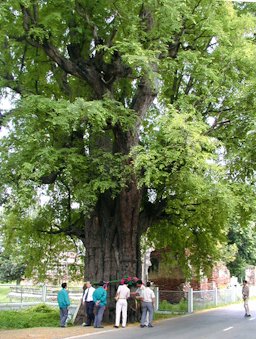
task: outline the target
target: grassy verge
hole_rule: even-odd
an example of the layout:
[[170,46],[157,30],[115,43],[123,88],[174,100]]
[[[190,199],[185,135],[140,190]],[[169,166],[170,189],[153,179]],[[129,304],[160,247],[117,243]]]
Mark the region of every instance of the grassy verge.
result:
[[9,300],[8,293],[10,292],[10,288],[8,287],[0,286],[0,302],[9,302]]
[[55,309],[42,304],[31,308],[23,310],[15,311],[0,311],[0,329],[15,329],[37,327],[58,327],[59,323],[59,313],[58,309]]
[[177,314],[165,313],[167,314],[161,313],[157,313],[157,311],[154,315],[154,319],[155,321],[160,320],[172,318],[179,316]]
[[186,300],[183,300],[176,304],[172,304],[165,300],[164,300],[159,303],[159,310],[162,311],[176,312],[180,312],[182,313],[187,312],[188,308],[188,304]]

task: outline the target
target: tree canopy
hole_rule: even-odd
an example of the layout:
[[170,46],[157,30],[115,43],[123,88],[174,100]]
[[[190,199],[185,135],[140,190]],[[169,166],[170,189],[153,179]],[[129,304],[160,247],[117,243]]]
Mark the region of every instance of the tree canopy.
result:
[[43,256],[46,248],[66,248],[70,242],[69,238],[80,239],[86,248],[85,277],[113,280],[119,276],[140,274],[140,238],[143,233],[156,244],[170,246],[183,269],[188,271],[191,264],[202,272],[220,257],[219,245],[225,243],[230,221],[235,219],[245,223],[251,218],[254,197],[255,143],[255,58],[256,54],[254,5],[236,6],[223,1],[207,0],[129,0],[98,0],[45,1],[41,0],[7,0],[0,3],[0,64],[0,84],[2,96],[9,91],[18,95],[15,109],[1,114],[1,123],[8,132],[1,138],[0,153],[1,160],[0,181],[4,215],[2,226],[5,241],[22,242],[22,248]]

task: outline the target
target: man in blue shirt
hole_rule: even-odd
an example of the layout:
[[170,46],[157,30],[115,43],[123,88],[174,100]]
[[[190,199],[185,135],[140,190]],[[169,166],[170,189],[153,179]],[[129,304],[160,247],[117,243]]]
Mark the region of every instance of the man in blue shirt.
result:
[[67,286],[67,283],[62,283],[61,288],[62,286],[62,291],[61,289],[58,293],[57,299],[60,310],[60,325],[61,327],[65,327],[66,326],[66,322],[68,315],[68,307],[70,304],[68,293],[66,290]]
[[103,280],[99,283],[99,287],[94,291],[93,296],[93,300],[95,304],[96,308],[95,320],[94,321],[94,328],[103,328],[103,326],[101,324],[104,312],[107,302],[107,293],[105,289],[103,288],[104,284]]

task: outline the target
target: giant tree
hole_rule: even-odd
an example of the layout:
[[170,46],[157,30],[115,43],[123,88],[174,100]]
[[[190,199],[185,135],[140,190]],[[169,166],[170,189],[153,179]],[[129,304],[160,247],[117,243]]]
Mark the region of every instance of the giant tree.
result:
[[[80,239],[86,248],[85,276],[89,278],[110,280],[126,274],[131,275],[140,274],[140,236],[152,226],[153,233],[161,231],[166,241],[170,232],[177,238],[176,250],[189,250],[191,261],[200,268],[209,265],[218,254],[216,244],[224,240],[230,214],[234,212],[235,201],[229,188],[224,182],[228,173],[222,164],[216,165],[222,149],[227,149],[234,135],[233,121],[242,120],[248,112],[253,117],[253,109],[248,111],[248,94],[244,87],[254,88],[255,50],[251,37],[254,19],[248,15],[238,14],[232,5],[220,1],[200,0],[179,1],[157,0],[107,0],[91,1],[87,0],[55,1],[33,0],[7,0],[0,3],[1,50],[0,55],[0,82],[3,94],[8,89],[19,96],[14,110],[2,115],[2,122],[9,131],[1,141],[1,183],[5,212],[4,232],[12,239],[27,232],[25,225],[33,225],[33,232],[52,237],[62,234]],[[8,220],[15,216],[15,228]],[[229,143],[225,145],[225,132]]]

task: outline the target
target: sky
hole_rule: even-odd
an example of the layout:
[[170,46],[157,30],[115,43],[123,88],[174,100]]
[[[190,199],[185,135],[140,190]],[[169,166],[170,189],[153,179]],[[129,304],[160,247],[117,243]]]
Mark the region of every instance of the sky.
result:
[[224,1],[237,2],[256,2],[256,0],[226,0]]

